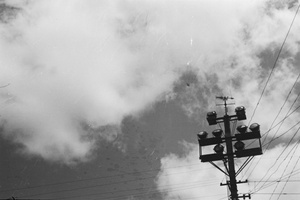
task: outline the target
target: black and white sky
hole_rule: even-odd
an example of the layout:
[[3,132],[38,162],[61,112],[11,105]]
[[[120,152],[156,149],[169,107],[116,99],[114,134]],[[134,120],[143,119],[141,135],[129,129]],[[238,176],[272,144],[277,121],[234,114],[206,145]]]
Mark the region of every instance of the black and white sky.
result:
[[[16,197],[30,199],[73,199],[77,200],[120,199],[132,200],[227,199],[227,188],[218,184],[226,181],[224,175],[208,163],[200,163],[196,134],[202,130],[211,131],[218,127],[209,127],[206,121],[206,112],[216,110],[221,117],[225,110],[216,104],[220,103],[215,97],[220,95],[233,96],[235,105],[229,107],[229,112],[233,113],[235,106],[245,106],[248,119],[237,124],[260,123],[262,133],[267,133],[263,139],[264,144],[265,153],[255,158],[238,177],[238,181],[248,179],[249,183],[237,185],[240,193],[252,192],[252,199],[299,199],[300,168],[298,143],[300,116],[298,95],[300,91],[298,76],[300,72],[300,16],[295,14],[300,3],[296,0],[118,0],[6,0],[0,0],[0,7],[0,186],[0,198]],[[241,159],[236,162],[237,168],[243,163]],[[289,30],[288,36],[281,51],[282,44]]]

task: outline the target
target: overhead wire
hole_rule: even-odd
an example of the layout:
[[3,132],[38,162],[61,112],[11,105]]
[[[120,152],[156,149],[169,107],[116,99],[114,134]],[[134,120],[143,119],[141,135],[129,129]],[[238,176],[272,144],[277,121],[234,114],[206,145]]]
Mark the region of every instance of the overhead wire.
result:
[[[284,118],[275,125],[272,127],[265,133],[262,135],[266,135],[266,133],[267,133],[278,125],[280,125],[280,127],[287,117],[288,117],[298,109],[300,108],[300,106],[299,106],[291,112],[290,113],[291,108],[292,108],[299,97],[300,95],[300,91],[297,96],[292,105],[291,105],[289,110],[286,114]],[[273,137],[269,142],[264,144],[263,147],[267,145],[267,147],[264,152],[265,153],[268,149],[268,148],[272,142],[286,134],[296,126],[300,123],[300,121],[298,122],[286,131],[284,132],[280,135],[275,138]],[[253,172],[259,163],[263,156],[263,154],[259,159],[258,161],[252,169],[249,175],[247,176],[250,176]],[[254,162],[252,162],[247,170],[248,171],[253,163]],[[299,74],[300,76],[300,73]]]
[[[283,193],[284,190],[286,186],[288,181],[290,181],[291,174],[290,174],[287,179],[287,180],[282,188],[281,192],[279,193]],[[300,156],[298,156],[298,158],[294,166],[293,167],[292,171],[291,172],[293,173],[300,159]],[[278,198],[279,199],[281,195],[279,195]],[[298,144],[300,141],[300,140],[298,140]]]
[[[277,183],[278,181],[281,182],[287,179],[288,179],[288,177],[294,176],[298,174],[300,174],[300,168],[283,176],[283,178],[281,180],[277,179],[270,181],[271,180],[263,181],[259,180],[259,182],[268,182],[268,185],[267,183],[264,187],[254,190],[253,190],[249,193],[253,194],[264,189],[269,187]],[[247,181],[250,182],[254,182],[254,183],[258,181],[254,181],[250,179],[250,180]]]
[[[287,102],[293,90],[296,85],[296,83],[297,83],[300,76],[300,72],[294,82],[294,83],[287,96],[286,97],[285,101],[284,102],[280,108],[280,109],[276,116],[272,122],[271,126],[269,127],[272,128],[275,122],[279,116],[283,108]],[[277,130],[273,135],[271,140],[276,136],[281,127],[285,120],[285,118],[280,124]],[[285,116],[287,116],[292,108],[294,104],[293,103],[291,107],[290,105],[290,109],[287,112]],[[263,145],[265,141],[269,133],[269,131],[263,140],[262,143]],[[265,150],[266,152],[267,150],[269,146],[270,145],[268,145]],[[298,98],[297,96],[296,100]]]
[[[290,32],[292,26],[294,22],[296,17],[299,10],[300,4],[299,4],[297,8],[296,12],[290,25],[287,33],[280,48],[278,53],[271,71],[267,79],[266,83],[264,87],[257,103],[254,110],[249,122],[248,127],[251,122],[261,100],[272,75],[277,63],[284,45]],[[265,139],[266,139],[269,132],[273,126],[279,115],[282,109],[286,103],[289,97],[299,78],[300,74],[299,72],[299,74],[292,87],[292,88],[286,98],[278,113],[272,123],[269,130],[266,133],[263,142],[264,144]],[[290,108],[285,117],[281,122],[279,127],[271,140],[267,145],[266,151],[276,135],[283,123],[289,113],[291,109],[294,104],[290,107]],[[261,160],[261,156],[260,159],[256,164],[254,168],[251,172],[249,176],[250,176],[253,171]],[[242,166],[245,167],[244,164],[246,165],[249,163],[247,159]],[[289,143],[286,147],[290,144],[291,140],[293,139],[295,135],[292,138]],[[299,93],[297,97],[296,100],[299,96]],[[299,129],[298,129],[296,133],[297,133]],[[282,154],[280,154],[279,158]],[[249,169],[251,165],[250,165],[248,169]],[[294,103],[296,101],[295,99]]]
[[[203,184],[198,184],[195,182],[196,184],[187,183],[183,184],[175,184],[177,186],[173,188],[174,184],[171,184],[166,185],[162,186],[161,190],[153,189],[153,187],[149,188],[142,187],[140,188],[128,189],[120,191],[103,192],[99,192],[93,193],[89,192],[88,194],[74,195],[72,196],[60,197],[60,199],[73,199],[77,197],[86,197],[84,198],[91,196],[100,196],[105,194],[115,192],[113,193],[124,192],[131,192],[128,194],[124,194],[115,196],[105,197],[105,199],[118,199],[122,198],[123,199],[129,196],[132,197],[138,197],[151,195],[155,194],[159,194],[162,192],[178,191],[187,190],[191,189],[198,188],[201,186],[207,186],[215,184],[211,181],[198,181],[202,183]],[[150,189],[149,191],[145,192],[139,192],[142,190],[148,190],[146,189]],[[137,193],[133,193],[130,191],[140,191]],[[187,185],[189,184],[191,184],[192,185]]]
[[[292,159],[295,153],[299,146],[299,141],[298,141],[295,146],[296,146],[292,154],[292,155],[289,160],[282,173],[281,174],[280,178],[279,179],[279,180],[282,179],[282,178],[286,171],[288,167],[289,166]],[[279,184],[279,182],[277,182],[277,183],[274,189],[273,188],[273,192],[274,194]],[[270,198],[271,199],[273,195],[271,195]]]
[[[72,199],[76,197],[81,197],[96,196],[100,196],[102,195],[114,193],[114,194],[118,193],[127,192],[138,191],[139,193],[129,193],[129,195],[142,194],[149,194],[149,191],[145,192],[142,192],[141,194],[141,191],[150,189],[153,190],[153,191],[150,191],[150,192],[154,192],[155,192],[156,194],[157,190],[154,191],[153,189],[153,187],[149,188],[144,187],[140,187],[140,188],[127,189],[121,190],[109,191],[103,192],[99,192],[93,193],[89,192],[89,194],[74,195],[72,196],[60,197],[60,199]],[[198,181],[196,182],[192,182],[177,184],[170,184],[162,186],[162,190],[175,189],[183,188],[181,189],[192,188],[206,185],[210,185],[214,183],[206,182],[204,183],[206,184],[198,184],[201,183],[205,182],[203,181]],[[109,198],[117,198],[114,196],[109,196],[111,197],[106,197]],[[173,186],[175,185],[176,187]]]
[[[296,85],[300,76],[300,72],[297,77],[294,82],[294,83],[287,96],[284,102],[275,118],[272,123],[268,131],[263,134],[262,137],[264,137],[264,139],[262,142],[263,144],[266,139],[269,132],[274,128],[279,125],[279,127],[276,132],[273,136],[271,140],[267,143],[267,146],[264,152],[266,152],[268,149],[270,144],[275,140],[274,138],[277,133],[286,119],[299,108],[300,108],[300,106],[299,106],[291,112],[290,112],[294,105],[297,101],[300,95],[300,91],[294,101],[287,112],[283,119],[278,122],[278,123],[274,125],[274,124],[280,113],[282,109],[286,103],[292,91]],[[262,156],[261,156],[256,164],[252,170],[249,176],[250,176],[259,163]],[[253,163],[252,162],[249,166],[250,167],[246,170],[248,171]],[[254,141],[251,142],[251,143],[247,145],[247,147],[251,145]],[[280,137],[276,137],[277,140]],[[281,137],[283,134],[280,135],[280,136]],[[251,162],[247,163],[248,164]]]
[[[5,189],[0,190],[0,192],[4,192],[16,190],[17,191],[33,189],[44,187],[54,186],[58,185],[62,185],[81,182],[87,181],[91,181],[109,178],[112,178],[127,175],[133,175],[142,173],[142,174],[150,172],[154,172],[159,171],[162,169],[160,168],[156,168],[158,169],[144,170],[142,171],[128,172],[112,175],[105,176],[101,176],[90,178],[81,179],[77,180],[64,181],[51,183],[44,184],[32,186],[15,188]],[[187,167],[196,165],[200,165],[198,164],[189,164],[191,165],[186,165],[171,167],[170,167],[164,169],[169,169]],[[206,168],[204,169],[209,169],[213,167],[208,167],[210,168]]]
[[270,73],[264,86],[258,101],[253,112],[249,122],[248,125],[250,124],[255,114],[259,104],[262,98],[268,84],[273,73],[276,66],[281,53],[285,43],[289,35],[289,34],[294,22],[299,10],[300,4],[299,4],[296,11],[291,23],[284,39],[279,50],[274,63]]
[[[293,136],[285,147],[283,151],[277,156],[277,158],[273,164],[268,168],[267,172],[269,172],[275,165],[279,159],[283,154],[288,147],[289,145],[292,141],[300,129],[300,127],[299,127]],[[272,176],[273,175],[274,175],[281,165],[285,160],[287,158],[288,154],[287,155],[278,166],[276,170],[271,174],[267,180],[269,180]],[[262,180],[266,177],[268,173],[267,173],[260,179]],[[256,187],[260,182],[259,182],[254,186],[254,190]],[[264,184],[260,187],[261,188],[262,188]],[[295,146],[291,149],[292,150]]]
[[[291,112],[276,124],[270,129],[261,135],[261,137],[265,137],[268,132],[272,130],[279,125],[286,119],[292,115],[294,113],[300,108],[300,105],[298,106]],[[255,142],[255,140],[251,142],[245,147],[248,147]],[[300,92],[299,92],[297,97],[295,100],[299,98],[300,94]],[[294,103],[290,106],[293,107]]]
[[[152,179],[156,178],[158,176],[151,176],[149,177],[144,177],[127,180],[110,182],[110,183],[97,184],[93,185],[87,185],[79,187],[75,187],[66,189],[62,189],[54,191],[38,193],[27,195],[23,195],[22,198],[34,197],[46,195],[53,194],[68,192],[73,191],[81,190],[85,189],[89,189],[97,187],[102,187],[110,185],[114,185],[123,183],[134,182],[143,180]],[[195,171],[201,171],[204,169],[196,169],[196,170],[173,173],[161,175],[162,176],[169,176],[178,174],[187,173]]]

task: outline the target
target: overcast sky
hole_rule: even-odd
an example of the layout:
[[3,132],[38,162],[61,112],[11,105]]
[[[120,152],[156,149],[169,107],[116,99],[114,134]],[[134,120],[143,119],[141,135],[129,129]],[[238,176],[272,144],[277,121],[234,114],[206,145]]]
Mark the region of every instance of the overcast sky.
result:
[[[210,164],[199,162],[199,149],[196,134],[203,130],[210,132],[219,126],[209,127],[206,121],[206,112],[215,110],[221,117],[225,112],[215,97],[222,95],[234,97],[228,113],[233,114],[235,106],[245,106],[248,119],[237,124],[260,123],[265,154],[254,158],[236,180],[249,179],[248,183],[238,185],[239,193],[252,193],[253,200],[278,199],[298,199],[300,183],[300,148],[298,148],[300,111],[298,95],[300,91],[298,76],[300,72],[300,13],[296,17],[276,63],[276,59],[300,3],[293,0],[226,0],[222,1],[210,0],[65,0],[6,1],[0,0],[0,120],[1,124],[0,141],[0,198],[17,197],[39,199],[119,199],[134,200],[227,199],[228,192],[226,186],[220,186],[220,182],[226,182],[226,177]],[[236,159],[236,169],[243,163],[244,159]]]

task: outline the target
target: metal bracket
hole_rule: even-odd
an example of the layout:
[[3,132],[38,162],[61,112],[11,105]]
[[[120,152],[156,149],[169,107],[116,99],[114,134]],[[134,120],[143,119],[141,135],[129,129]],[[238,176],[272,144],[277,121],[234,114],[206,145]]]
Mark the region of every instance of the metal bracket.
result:
[[[246,183],[248,182],[247,178],[245,181],[241,181],[241,180],[236,182],[237,184]],[[221,186],[229,185],[229,181],[225,182],[227,183],[220,183],[220,187]]]

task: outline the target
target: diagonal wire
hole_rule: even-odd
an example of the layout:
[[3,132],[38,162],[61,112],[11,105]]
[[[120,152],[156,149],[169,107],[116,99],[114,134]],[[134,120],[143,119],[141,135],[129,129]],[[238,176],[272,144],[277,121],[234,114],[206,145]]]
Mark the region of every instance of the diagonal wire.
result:
[[[282,178],[286,171],[293,157],[293,156],[298,148],[299,146],[299,140],[294,147],[295,147],[294,151],[293,151],[292,155],[289,160],[286,166],[285,167],[285,168],[280,177],[279,180],[276,185],[275,188],[274,188],[271,196],[270,199],[271,200],[271,199],[277,188],[279,184],[279,182]],[[278,198],[280,197],[279,195]]]
[[261,100],[268,84],[275,68],[281,53],[285,43],[287,39],[294,22],[299,10],[300,4],[299,4],[296,11],[292,21],[290,25],[287,33],[285,37],[279,50],[276,58],[271,71],[268,77],[266,82],[259,99],[256,105],[249,122],[248,125],[250,124]]
[[[279,159],[288,147],[300,129],[300,126],[295,133],[283,150],[279,155],[275,161],[267,171],[269,172],[275,165]],[[284,162],[288,155],[288,153],[285,158],[283,160],[279,165],[275,171],[271,174],[267,180],[269,180],[279,168],[283,162]],[[260,184],[262,180],[266,177],[268,173],[266,173],[254,187],[254,189]],[[258,189],[258,190],[262,188],[265,184],[265,183]],[[292,150],[294,147],[291,149]]]
[[[280,113],[282,109],[286,103],[298,81],[298,80],[300,76],[300,72],[297,77],[284,102],[275,118],[272,123],[269,129],[264,135],[265,137],[262,143],[264,143],[270,130],[274,128],[275,126],[279,125],[279,126],[277,130],[270,141],[267,143],[267,147],[265,149],[264,154],[267,151],[270,145],[275,139],[274,139],[281,127],[287,117],[294,112],[294,111],[290,113],[291,110],[294,105],[298,99],[300,95],[300,91],[294,101],[287,112],[284,118],[278,123],[274,126],[274,124]],[[261,159],[264,156],[261,156],[256,164],[252,170],[249,176],[250,176],[259,163]],[[278,139],[279,137],[275,138]]]
[[[287,182],[289,182],[291,175],[290,173],[287,179],[287,180],[282,188],[282,189],[279,196],[278,196],[277,200],[279,199],[285,188],[287,184]],[[291,173],[293,173],[300,159],[300,156],[298,156],[298,158],[293,168]],[[298,145],[300,141],[299,139],[298,143]]]

